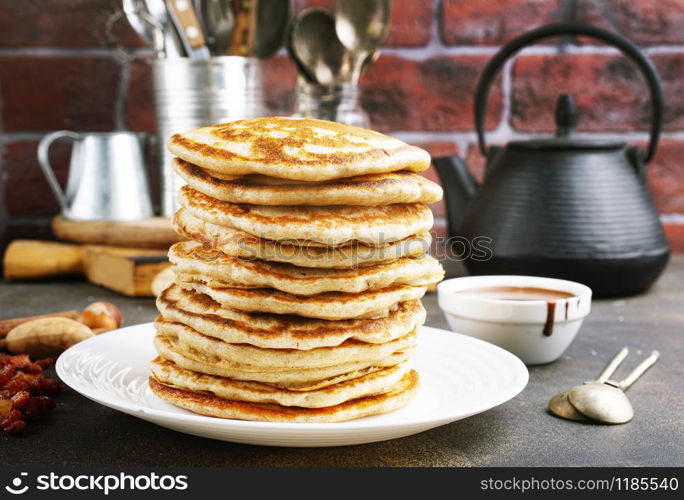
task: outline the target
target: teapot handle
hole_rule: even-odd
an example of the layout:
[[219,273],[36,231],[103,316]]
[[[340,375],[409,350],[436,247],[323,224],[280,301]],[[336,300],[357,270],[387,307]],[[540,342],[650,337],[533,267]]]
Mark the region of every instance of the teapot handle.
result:
[[486,146],[484,125],[488,95],[490,86],[505,61],[530,43],[549,37],[559,35],[582,35],[601,40],[617,48],[637,65],[646,79],[651,94],[651,118],[650,139],[644,163],[649,162],[655,154],[661,130],[664,104],[663,92],[659,78],[653,64],[641,50],[633,43],[622,36],[594,26],[578,23],[562,23],[543,26],[526,33],[504,45],[494,57],[487,64],[479,80],[475,94],[474,113],[479,146],[482,154],[486,156]]

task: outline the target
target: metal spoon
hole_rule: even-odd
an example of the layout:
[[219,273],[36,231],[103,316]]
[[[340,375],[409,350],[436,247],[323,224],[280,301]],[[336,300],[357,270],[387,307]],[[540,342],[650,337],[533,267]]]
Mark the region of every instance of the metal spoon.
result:
[[122,7],[128,21],[135,31],[152,46],[158,59],[166,57],[166,50],[163,30],[162,26],[147,10],[143,0],[123,0]]
[[[551,399],[549,403],[549,410],[556,415],[566,419],[585,422],[589,419],[581,413],[572,405],[568,399],[569,390],[558,394]],[[586,382],[587,383],[604,383],[617,368],[627,356],[629,352],[627,347],[623,347],[610,361],[604,368],[595,380]]]
[[315,76],[310,73],[309,70],[299,58],[295,51],[293,47],[292,38],[293,26],[295,25],[294,20],[290,24],[287,35],[286,42],[286,48],[289,55],[296,67],[299,76],[309,83],[315,83]]
[[566,419],[581,422],[586,422],[590,420],[574,408],[575,407],[568,401],[568,390],[555,395],[549,402],[549,406],[548,407],[551,412],[560,417]]
[[363,62],[361,69],[361,74],[365,73],[365,72],[372,64],[376,62],[380,55],[380,50],[376,50],[376,51],[370,54],[366,58]]
[[224,55],[229,47],[232,33],[235,22],[235,18],[232,8],[232,0],[194,0],[193,3],[205,37],[206,44],[212,55]]
[[350,64],[349,54],[338,38],[335,29],[335,18],[331,13],[323,9],[313,8],[300,12],[292,21],[290,37],[290,45],[295,58],[304,70],[303,74],[314,82],[327,87],[332,87],[339,82],[341,74],[347,72]]
[[265,59],[273,55],[282,46],[285,36],[290,14],[290,2],[281,0],[258,0],[256,18],[256,32],[254,44],[254,55],[260,59]]
[[628,422],[632,419],[634,414],[632,405],[624,392],[649,368],[657,361],[660,355],[658,351],[654,351],[639,364],[626,378],[619,382],[608,380],[601,382],[590,382],[572,389],[568,392],[568,400],[580,413],[593,420],[610,424],[620,424]]
[[335,27],[337,35],[345,48],[351,53],[351,83],[357,84],[362,72],[364,63],[370,55],[377,51],[387,37],[390,27],[391,0],[338,0],[335,17],[336,21]]
[[163,38],[164,38],[165,56],[168,59],[178,58],[186,56],[175,28],[171,20],[167,14],[165,0],[134,0],[144,4],[145,9],[162,28]]

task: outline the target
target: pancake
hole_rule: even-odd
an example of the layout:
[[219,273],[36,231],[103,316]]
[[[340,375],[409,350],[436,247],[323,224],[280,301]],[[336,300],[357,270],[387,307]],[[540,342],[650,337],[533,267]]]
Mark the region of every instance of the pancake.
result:
[[168,150],[179,158],[206,169],[230,176],[257,174],[286,179],[305,181],[321,181],[370,174],[406,170],[417,172],[425,170],[430,166],[430,155],[418,147],[408,145],[401,140],[373,131],[333,122],[306,118],[265,117],[208,126],[185,133],[172,135],[168,143]]
[[404,336],[382,344],[370,344],[351,339],[339,345],[306,350],[286,349],[265,349],[246,344],[232,344],[202,334],[180,323],[174,323],[158,318],[154,323],[157,333],[168,339],[182,352],[192,352],[194,358],[204,363],[229,365],[244,371],[274,371],[319,368],[349,363],[363,362],[369,364],[381,360],[395,352],[402,351],[415,347],[417,340],[416,330]]
[[162,358],[172,361],[178,366],[197,372],[239,380],[259,382],[298,391],[308,391],[332,385],[377,371],[383,368],[396,365],[407,360],[413,352],[414,348],[396,352],[380,360],[373,362],[355,362],[326,367],[287,370],[283,369],[275,371],[269,370],[261,371],[247,365],[238,365],[220,360],[210,360],[200,352],[193,349],[182,350],[174,343],[172,338],[157,334],[153,341],[156,350]]
[[149,380],[149,386],[154,394],[172,404],[199,414],[222,418],[272,422],[299,422],[304,423],[323,422],[327,423],[338,422],[390,412],[407,404],[416,395],[419,384],[418,373],[411,369],[389,392],[381,394],[353,399],[337,405],[320,408],[307,408],[269,404],[245,402],[221,398],[211,394],[178,389],[160,383],[152,376]]
[[418,233],[429,231],[433,223],[433,216],[430,208],[423,204],[399,204],[377,207],[326,206],[322,207],[293,206],[289,207],[236,204],[220,201],[205,195],[186,185],[182,187],[179,193],[179,204],[194,216],[217,225],[234,228],[258,237],[277,241],[315,243],[324,246],[333,247],[355,242],[378,246],[393,241],[398,241]]
[[401,303],[385,317],[373,319],[359,319],[335,321],[272,314],[250,313],[224,308],[207,296],[182,289],[175,284],[160,294],[156,301],[160,314],[169,321],[184,324],[203,334],[231,343],[242,343],[264,348],[307,350],[322,347],[338,345],[349,339],[370,343],[385,343],[405,335],[422,325],[425,320],[426,312],[419,300],[414,300]]
[[380,174],[373,174],[321,182],[305,182],[255,175],[232,178],[214,175],[210,172],[176,157],[173,161],[174,171],[194,189],[216,199],[228,202],[261,205],[300,205],[315,206],[338,205],[373,206],[401,203],[433,203],[442,199],[442,187],[417,173],[403,171]]
[[307,296],[329,292],[359,293],[369,290],[377,290],[397,284],[427,285],[441,281],[445,273],[437,260],[427,254],[416,258],[404,258],[376,265],[353,269],[319,269],[294,266],[289,264],[227,256],[219,252],[206,254],[201,243],[193,242],[178,242],[169,249],[169,258],[175,275],[198,276],[203,283],[215,288],[231,287],[244,288],[272,288],[288,293]]
[[274,262],[285,262],[304,267],[346,269],[375,264],[405,257],[416,257],[427,253],[431,244],[430,232],[425,232],[394,242],[387,243],[382,246],[373,246],[362,244],[355,244],[332,248],[322,246],[286,244],[256,237],[242,231],[210,223],[198,218],[182,208],[176,212],[173,221],[174,228],[179,235],[189,239],[201,242],[207,247],[228,255],[252,259],[253,258]]
[[161,271],[154,276],[151,283],[151,290],[154,296],[157,297],[165,290],[171,286],[175,283],[175,275],[171,267],[167,267]]
[[184,289],[207,295],[224,307],[243,311],[280,314],[290,314],[307,317],[331,320],[384,317],[397,308],[398,303],[407,301],[420,299],[426,292],[428,286],[395,285],[384,289],[351,294],[340,292],[330,292],[307,297],[294,295],[267,288],[251,289],[229,288],[213,288],[201,282],[201,277],[194,276],[176,275],[177,284]]
[[276,404],[284,406],[296,406],[310,408],[318,408],[336,405],[352,399],[389,392],[409,370],[406,363],[389,367],[324,388],[307,391],[293,391],[255,382],[241,381],[199,373],[179,367],[172,362],[159,357],[151,362],[151,375],[155,380],[168,387],[195,392],[210,393],[220,398],[248,402]]

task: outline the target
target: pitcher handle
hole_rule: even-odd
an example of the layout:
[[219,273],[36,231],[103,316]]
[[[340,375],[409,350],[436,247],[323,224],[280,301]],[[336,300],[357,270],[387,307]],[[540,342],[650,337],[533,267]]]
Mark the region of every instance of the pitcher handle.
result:
[[486,146],[484,125],[489,87],[505,61],[529,44],[548,37],[560,35],[581,35],[601,40],[617,48],[637,65],[646,79],[651,95],[651,117],[650,140],[644,162],[647,163],[654,157],[660,134],[662,125],[664,101],[662,87],[654,66],[645,54],[633,43],[627,39],[615,33],[590,25],[578,23],[562,23],[547,25],[530,31],[504,45],[500,50],[488,63],[482,73],[476,89],[474,106],[475,122],[480,150],[486,156]]
[[60,206],[63,213],[67,211],[68,207],[67,198],[58,181],[49,160],[49,148],[55,140],[66,137],[75,141],[79,139],[80,135],[74,132],[63,130],[50,133],[42,138],[39,144],[37,154],[39,164],[46,178],[48,183]]

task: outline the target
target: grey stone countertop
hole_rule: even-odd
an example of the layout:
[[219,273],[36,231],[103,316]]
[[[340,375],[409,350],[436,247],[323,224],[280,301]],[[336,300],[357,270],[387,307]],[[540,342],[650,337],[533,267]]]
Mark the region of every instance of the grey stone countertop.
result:
[[[502,466],[684,466],[684,394],[682,390],[684,349],[684,255],[675,256],[659,282],[645,295],[619,300],[595,300],[590,314],[574,342],[560,360],[550,365],[531,367],[528,387],[510,402],[478,415],[407,438],[351,447],[295,449],[251,446],[210,440],[175,432],[93,403],[66,387],[55,412],[29,427],[25,435],[11,439],[0,434],[0,464],[140,466]],[[636,412],[632,423],[618,426],[594,426],[561,420],[546,413],[548,399],[560,391],[595,376],[611,356],[624,345],[629,345],[632,353],[616,376],[626,372],[653,349],[661,351],[661,360],[628,391]],[[35,283],[0,283],[0,317],[13,317],[74,308],[78,309],[95,300],[111,301],[122,309],[127,325],[150,321],[156,316],[153,300],[126,298],[80,281],[54,281]],[[447,328],[434,293],[423,299],[428,311],[428,326]]]

